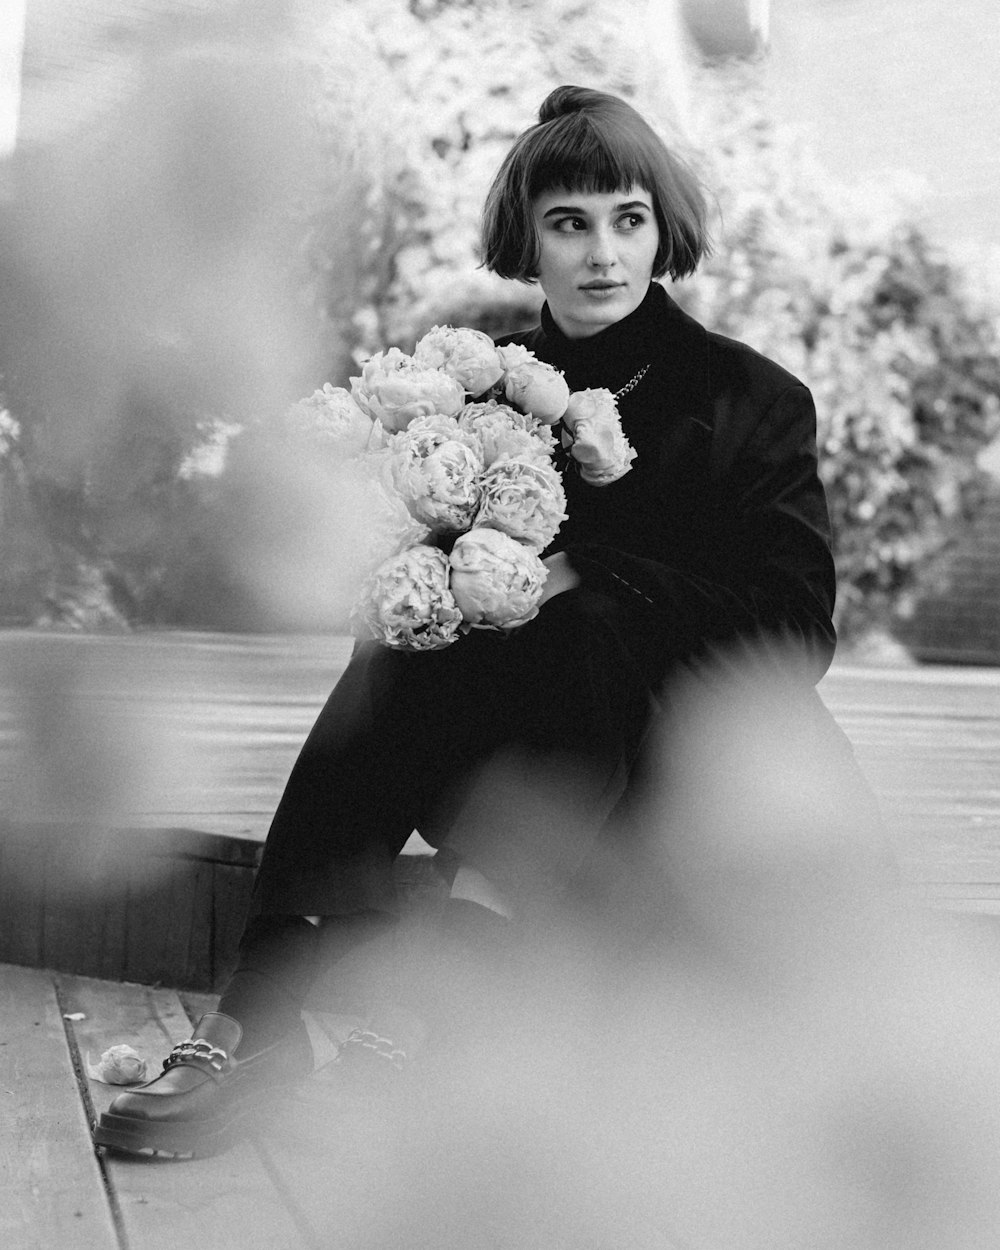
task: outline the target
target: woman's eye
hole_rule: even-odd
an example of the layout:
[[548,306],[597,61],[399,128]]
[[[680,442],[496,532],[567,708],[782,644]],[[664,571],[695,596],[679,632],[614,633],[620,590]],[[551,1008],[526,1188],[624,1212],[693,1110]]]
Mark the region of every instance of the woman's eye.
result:
[[555,227],[557,231],[568,233],[578,231],[586,228],[586,224],[581,218],[571,217],[559,219],[555,222]]
[[635,229],[641,227],[645,222],[645,217],[640,214],[628,214],[619,220],[619,226],[623,226],[626,229]]

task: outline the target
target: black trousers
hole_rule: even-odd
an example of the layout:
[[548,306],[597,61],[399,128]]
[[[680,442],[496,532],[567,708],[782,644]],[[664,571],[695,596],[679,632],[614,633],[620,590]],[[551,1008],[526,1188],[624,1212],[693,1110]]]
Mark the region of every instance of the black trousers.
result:
[[509,635],[475,630],[442,652],[398,652],[374,643],[360,644],[303,746],[271,825],[255,885],[251,914],[343,915],[396,909],[391,865],[415,827],[428,842],[517,896],[562,884],[585,858],[622,791],[651,707],[651,678],[632,648],[629,624],[620,605],[610,597],[581,587],[548,600],[534,620]]

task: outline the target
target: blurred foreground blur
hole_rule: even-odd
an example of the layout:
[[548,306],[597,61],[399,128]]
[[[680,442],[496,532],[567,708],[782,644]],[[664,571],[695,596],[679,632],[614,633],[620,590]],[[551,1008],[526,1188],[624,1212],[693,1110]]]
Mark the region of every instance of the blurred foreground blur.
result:
[[[452,1248],[787,1250],[992,1250],[999,1225],[998,935],[993,920],[937,914],[886,883],[884,849],[834,738],[828,740],[784,676],[734,662],[675,684],[637,796],[576,886],[556,897],[526,897],[515,934],[469,950],[436,933],[437,897],[412,909],[389,951],[370,949],[320,982],[312,1005],[321,1026],[394,998],[429,1005],[445,1024],[440,1048],[424,1049],[407,1082],[388,1092],[350,1088],[336,1064],[326,1064],[283,1108],[261,1146],[323,1246]],[[70,919],[73,895],[103,899],[110,910],[136,860],[125,834],[108,832],[180,785],[210,786],[225,752],[234,750],[232,707],[263,689],[308,720],[318,687],[347,654],[289,644],[280,665],[248,642],[228,641],[239,660],[224,682],[220,639],[205,636],[174,643],[152,639],[82,639],[9,637],[4,645],[3,813],[23,820],[77,822],[79,844],[59,869]],[[543,806],[553,847],[573,840],[550,790],[521,794],[510,818]],[[146,883],[148,908],[161,903],[155,878]],[[214,748],[201,733],[215,717]]]
[[[203,627],[221,619],[249,626],[340,622],[345,610],[338,583],[343,501],[328,481],[323,504],[308,463],[295,480],[271,448],[250,449],[222,482],[228,446],[243,431],[268,426],[296,399],[347,367],[350,345],[337,327],[352,315],[364,248],[358,242],[365,211],[361,134],[338,122],[338,101],[329,106],[329,131],[317,127],[316,68],[292,39],[291,7],[279,0],[240,14],[240,6],[207,4],[189,15],[151,4],[144,26],[135,13],[124,14],[119,53],[100,47],[101,23],[60,1],[32,9],[28,51],[38,79],[27,100],[44,121],[46,88],[68,77],[62,98],[81,113],[24,141],[7,166],[0,210],[0,405],[9,426],[0,455],[0,623],[53,623],[95,628],[185,619]],[[315,270],[321,262],[325,285],[320,297]]]
[[268,1147],[298,1175],[296,1194],[320,1238],[355,1247],[532,1247],[733,1250],[987,1250],[1000,1226],[1000,1058],[998,1054],[1000,936],[991,922],[936,914],[909,900],[887,877],[883,844],[836,745],[826,747],[806,704],[764,669],[727,665],[677,683],[641,795],[578,889],[547,903],[529,899],[514,936],[470,948],[448,943],[417,918],[404,931],[401,948],[351,968],[381,996],[395,992],[434,1004],[447,1023],[442,1047],[413,1068],[411,1084],[379,1097],[347,1087],[335,1064],[321,1069],[284,1114]]

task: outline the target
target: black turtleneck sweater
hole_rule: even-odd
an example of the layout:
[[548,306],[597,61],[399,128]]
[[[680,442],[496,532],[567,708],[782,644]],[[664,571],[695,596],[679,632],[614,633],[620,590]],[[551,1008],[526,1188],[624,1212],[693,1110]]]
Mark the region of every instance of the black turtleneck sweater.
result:
[[563,472],[569,516],[549,551],[564,550],[585,585],[613,595],[634,621],[636,641],[656,671],[703,652],[706,647],[742,639],[778,638],[796,644],[808,657],[811,675],[818,680],[830,662],[835,644],[832,616],[835,582],[826,499],[817,471],[815,410],[809,390],[788,372],[745,345],[707,331],[678,307],[659,283],[652,283],[643,303],[627,317],[593,336],[571,340],[559,330],[545,305],[539,326],[501,341],[520,343],[563,372],[572,391],[603,387],[617,392],[648,364],[644,379],[618,401],[623,427],[637,455],[630,472],[614,484],[597,487],[585,483],[568,457]]

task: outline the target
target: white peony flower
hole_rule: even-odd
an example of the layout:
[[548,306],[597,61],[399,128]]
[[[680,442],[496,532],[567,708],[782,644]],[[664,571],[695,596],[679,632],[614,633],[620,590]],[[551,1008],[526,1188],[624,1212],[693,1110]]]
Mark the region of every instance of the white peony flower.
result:
[[458,537],[450,554],[452,594],[465,622],[473,626],[512,629],[525,623],[537,615],[539,602],[548,571],[535,551],[500,531],[485,527],[477,527]]
[[565,412],[570,392],[564,376],[551,365],[540,360],[521,344],[510,344],[497,349],[504,366],[504,393],[508,401],[524,412],[529,412],[544,424],[553,424],[560,420]]
[[418,544],[382,563],[365,583],[353,614],[353,622],[357,632],[393,648],[411,650],[428,650],[443,649],[457,640],[462,623],[462,615],[449,588],[449,559],[440,549]]
[[572,456],[580,464],[580,476],[591,485],[606,485],[617,480],[629,471],[636,456],[623,431],[614,395],[610,390],[600,388],[575,392],[571,395],[563,420],[567,433],[563,438]]
[[356,455],[379,441],[381,432],[370,416],[362,410],[349,391],[342,387],[334,387],[328,383],[289,408],[284,415],[284,428],[292,438],[301,438],[318,446],[348,456]]
[[523,460],[505,459],[497,462],[483,475],[481,504],[474,523],[495,528],[541,551],[550,544],[566,515],[566,499],[560,476],[551,466]]
[[423,368],[439,369],[461,384],[466,393],[474,397],[484,394],[503,377],[504,368],[492,339],[484,333],[474,329],[435,326],[416,343],[413,360]]
[[352,394],[358,404],[372,419],[380,421],[386,430],[397,432],[405,429],[414,418],[436,414],[454,416],[465,403],[465,393],[461,384],[440,369],[423,367],[396,347],[372,356],[363,366],[361,376],[351,378]]
[[391,460],[392,480],[413,516],[436,533],[462,532],[470,526],[478,508],[481,490],[480,481],[484,466],[474,438],[460,429],[455,420],[435,417],[418,420],[391,440]]
[[414,517],[393,483],[390,450],[362,457],[358,464],[358,473],[355,479],[359,489],[350,498],[364,524],[362,532],[356,534],[356,566],[360,565],[366,575],[383,562],[407,548],[424,542],[430,535],[429,526]]
[[549,463],[555,444],[555,439],[550,427],[542,423],[530,414],[522,413],[509,406],[491,400],[481,403],[469,403],[462,409],[457,418],[459,427],[478,438],[484,463],[487,468],[501,458],[510,458],[535,461],[545,464]]

